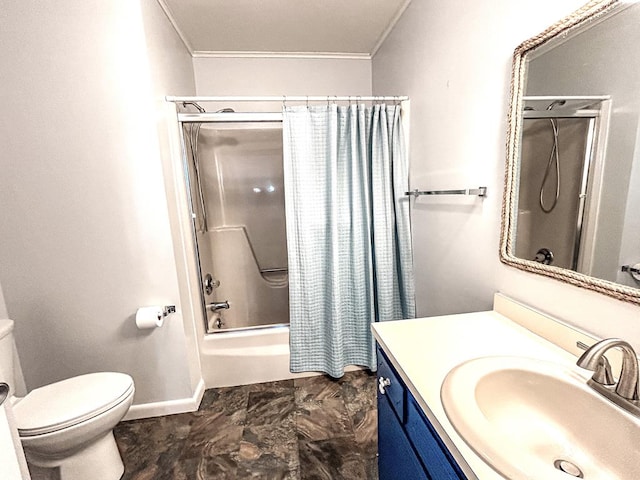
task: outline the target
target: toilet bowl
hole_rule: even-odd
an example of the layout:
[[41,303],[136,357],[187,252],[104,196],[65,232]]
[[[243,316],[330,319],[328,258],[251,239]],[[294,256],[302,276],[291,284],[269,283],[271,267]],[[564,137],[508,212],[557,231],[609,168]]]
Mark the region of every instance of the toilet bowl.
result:
[[13,408],[19,435],[28,462],[39,467],[59,470],[59,480],[79,480],[84,479],[107,480],[119,480],[125,470],[112,431],[127,412],[133,400],[134,384],[130,376],[122,373],[101,372],[78,376],[33,390],[24,398],[16,399]]
[[125,470],[112,431],[115,426],[126,414],[133,400],[134,384],[130,376],[122,373],[102,372],[82,375],[34,389],[27,394],[13,335],[14,321],[0,318],[0,380],[9,384],[14,421],[28,463],[33,467],[51,471],[51,476],[60,480],[119,480]]

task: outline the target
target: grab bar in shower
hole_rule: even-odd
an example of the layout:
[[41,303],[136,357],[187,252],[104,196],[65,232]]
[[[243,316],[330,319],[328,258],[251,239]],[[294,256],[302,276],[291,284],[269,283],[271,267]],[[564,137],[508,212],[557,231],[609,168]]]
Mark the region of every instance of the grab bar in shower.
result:
[[288,268],[286,267],[282,268],[279,268],[263,269],[260,270],[260,273],[281,273],[288,272]]
[[471,195],[473,196],[486,197],[487,187],[479,187],[477,188],[464,189],[450,190],[435,190],[421,191],[417,189],[410,191],[405,192],[405,196],[406,195],[412,196],[416,198],[423,195]]

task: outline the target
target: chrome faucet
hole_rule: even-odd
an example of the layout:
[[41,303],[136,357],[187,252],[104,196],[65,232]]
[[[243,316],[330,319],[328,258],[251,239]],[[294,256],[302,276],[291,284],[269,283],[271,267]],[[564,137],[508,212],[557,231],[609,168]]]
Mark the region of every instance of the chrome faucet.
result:
[[[634,350],[628,342],[617,338],[611,338],[602,340],[589,347],[583,355],[578,359],[577,366],[596,372],[588,382],[590,386],[624,409],[640,416],[639,371],[638,359]],[[603,376],[601,372],[604,364],[602,359],[606,351],[615,347],[621,348],[622,354],[622,367],[618,381],[614,389],[606,384],[611,382],[603,382]]]
[[206,307],[207,309],[212,311],[213,312],[224,309],[229,309],[230,307],[228,301],[225,301],[221,302],[214,302],[210,304],[207,304]]

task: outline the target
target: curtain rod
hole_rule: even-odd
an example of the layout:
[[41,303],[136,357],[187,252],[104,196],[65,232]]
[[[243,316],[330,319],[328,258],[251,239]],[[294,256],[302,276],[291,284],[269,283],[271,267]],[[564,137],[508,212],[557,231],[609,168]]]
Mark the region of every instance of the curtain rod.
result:
[[165,99],[170,102],[187,102],[191,101],[196,102],[240,102],[244,101],[255,102],[300,102],[311,101],[316,102],[320,101],[324,102],[341,101],[404,101],[409,100],[409,96],[335,96],[331,95],[323,96],[288,96],[284,95],[282,96],[166,96]]

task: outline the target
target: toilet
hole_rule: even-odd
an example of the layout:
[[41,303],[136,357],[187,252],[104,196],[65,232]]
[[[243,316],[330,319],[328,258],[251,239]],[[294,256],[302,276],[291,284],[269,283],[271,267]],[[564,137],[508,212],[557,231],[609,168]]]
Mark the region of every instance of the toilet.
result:
[[113,428],[126,414],[133,400],[134,384],[130,376],[122,373],[110,372],[91,373],[71,378],[35,389],[22,397],[24,386],[13,334],[13,320],[0,320],[0,380],[8,383],[11,388],[13,413],[20,438],[28,463],[46,470],[57,470],[56,478],[63,480],[119,480],[124,472],[124,466],[113,435]]

